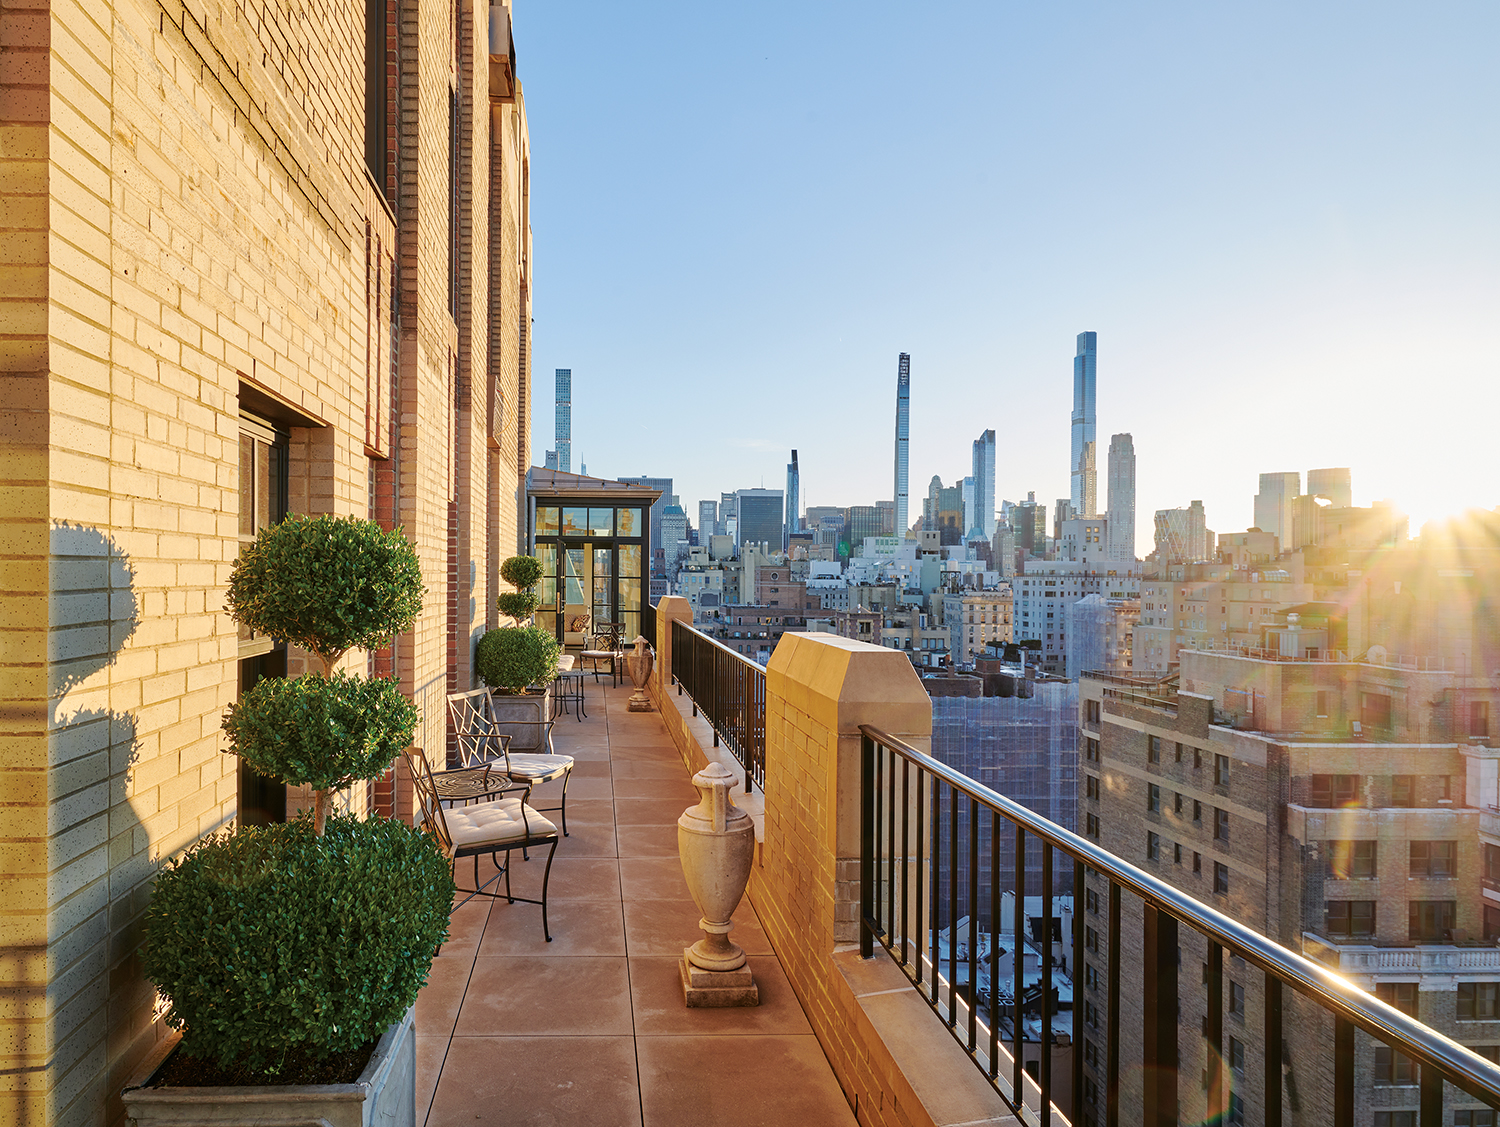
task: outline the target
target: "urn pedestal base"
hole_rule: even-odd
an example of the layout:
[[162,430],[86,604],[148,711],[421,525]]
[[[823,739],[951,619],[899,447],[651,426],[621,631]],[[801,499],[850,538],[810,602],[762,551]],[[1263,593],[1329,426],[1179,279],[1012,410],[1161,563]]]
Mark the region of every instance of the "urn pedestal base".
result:
[[687,1008],[712,1008],[753,1007],[758,1005],[759,993],[748,964],[733,971],[708,971],[693,965],[686,949],[679,963]]

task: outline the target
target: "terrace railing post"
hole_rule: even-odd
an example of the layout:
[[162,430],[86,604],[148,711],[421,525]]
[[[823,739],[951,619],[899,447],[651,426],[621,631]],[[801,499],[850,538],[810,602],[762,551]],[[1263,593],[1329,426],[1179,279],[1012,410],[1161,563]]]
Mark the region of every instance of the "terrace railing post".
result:
[[1354,1127],[1354,1077],[1355,1055],[1355,1025],[1340,1015],[1335,1021],[1334,1050],[1334,1127]]
[[1268,970],[1265,975],[1264,1052],[1264,1079],[1265,1101],[1263,1120],[1265,1127],[1282,1127],[1282,1057],[1283,1053],[1282,996],[1282,982]]
[[1435,1068],[1423,1064],[1420,1068],[1420,1106],[1419,1127],[1443,1127],[1443,1080]]
[[1121,886],[1112,880],[1109,887],[1107,982],[1107,1078],[1107,1112],[1106,1119],[1107,1127],[1119,1127],[1119,1079],[1121,928]]
[[875,818],[874,809],[875,743],[871,737],[864,735],[862,741],[861,776],[861,872],[860,876],[861,902],[860,953],[866,959],[873,957],[873,933],[870,921],[874,902],[874,852]]
[[1222,1118],[1226,1110],[1226,1073],[1223,1060],[1223,949],[1219,944],[1209,941],[1206,981],[1208,1011],[1207,1015],[1208,1061],[1208,1096],[1207,1117],[1210,1122],[1215,1122]]
[[1050,842],[1042,842],[1042,934],[1040,946],[1042,956],[1041,1005],[1041,1024],[1039,1036],[1040,1118],[1041,1127],[1051,1127],[1052,1052],[1052,1010],[1053,970],[1052,935],[1053,913],[1053,847]]
[[1143,1045],[1143,1124],[1147,1127],[1175,1127],[1177,1120],[1178,947],[1177,920],[1148,903],[1144,908]]
[[1074,1003],[1071,1070],[1071,1100],[1070,1113],[1072,1122],[1081,1126],[1085,1104],[1083,1098],[1084,1061],[1082,1050],[1085,1026],[1082,1020],[1082,989],[1084,981],[1084,904],[1086,897],[1084,888],[1085,866],[1075,859],[1073,885],[1074,891],[1073,914],[1073,927],[1070,975],[1073,981]]

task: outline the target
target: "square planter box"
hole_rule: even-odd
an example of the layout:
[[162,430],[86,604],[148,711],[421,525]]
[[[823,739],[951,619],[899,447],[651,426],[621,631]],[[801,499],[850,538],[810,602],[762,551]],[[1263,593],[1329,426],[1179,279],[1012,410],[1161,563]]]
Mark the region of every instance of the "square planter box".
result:
[[145,1086],[181,1040],[179,1033],[165,1039],[152,1051],[122,1093],[128,1120],[134,1127],[166,1125],[229,1123],[307,1127],[310,1123],[338,1127],[416,1127],[414,1007],[382,1036],[364,1070],[354,1083],[332,1085],[151,1088]]
[[500,733],[511,736],[510,751],[550,753],[552,749],[547,738],[553,703],[553,688],[550,683],[544,691],[517,696],[493,691],[491,698],[496,724]]

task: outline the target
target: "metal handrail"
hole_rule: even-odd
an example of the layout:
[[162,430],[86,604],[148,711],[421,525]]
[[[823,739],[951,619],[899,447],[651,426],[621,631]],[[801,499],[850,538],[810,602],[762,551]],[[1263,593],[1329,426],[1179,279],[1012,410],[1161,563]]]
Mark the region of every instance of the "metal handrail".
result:
[[[1184,923],[1210,940],[1210,1042],[1216,1053],[1223,1047],[1222,954],[1225,949],[1265,971],[1267,987],[1266,1124],[1281,1123],[1281,985],[1290,986],[1335,1016],[1334,1127],[1353,1127],[1354,1029],[1361,1029],[1421,1064],[1421,1127],[1441,1127],[1444,1080],[1494,1107],[1500,1107],[1500,1067],[1364,991],[1317,962],[1288,949],[880,729],[861,724],[864,763],[861,803],[861,954],[870,958],[877,938],[941,1017],[941,965],[935,937],[930,945],[930,987],[924,988],[920,935],[911,961],[905,889],[898,913],[896,901],[897,760],[901,763],[901,847],[905,866],[910,792],[907,763],[917,769],[916,896],[921,903],[925,776],[951,787],[952,859],[958,855],[957,795],[970,800],[970,961],[978,959],[973,908],[978,905],[978,808],[1013,824],[1017,839],[1016,931],[1020,934],[1024,900],[1024,834],[1031,833],[1043,844],[1045,926],[1051,928],[1052,850],[1059,849],[1075,862],[1075,897],[1080,896],[1085,865],[1110,881],[1108,940],[1108,1124],[1118,1124],[1119,964],[1120,890],[1137,894],[1146,906],[1144,1005],[1149,1029],[1153,1018],[1162,1026],[1145,1039],[1146,1070],[1175,1078],[1175,1043],[1177,1024],[1176,924]],[[956,935],[950,932],[947,1025],[961,1044],[959,1008],[967,1012],[967,1051],[1015,1113],[1028,1122],[1050,1122],[1049,1050],[1042,1050],[1039,1111],[1026,1107],[1019,1051],[1014,1054],[1014,1079],[1008,1088],[999,1076],[993,1000],[988,1054],[977,1036],[977,1002],[958,999],[954,988]],[[1082,1060],[1079,1050],[1082,988],[1076,979],[1083,956],[1083,912],[1074,900],[1074,1123],[1080,1123]],[[1146,1084],[1143,1123],[1176,1122],[1175,1089]],[[992,927],[999,930],[998,820],[991,835],[995,866],[991,874]],[[1050,956],[1044,950],[1043,1020],[1049,1030]],[[880,858],[876,839],[889,821],[890,847]],[[1015,991],[1016,1037],[1020,1042],[1020,990]],[[887,905],[876,894],[876,881],[888,881]],[[929,895],[938,896],[935,855]],[[956,906],[956,871],[950,879],[949,894]],[[968,982],[977,984],[977,963],[972,963]],[[889,752],[887,769],[876,748]],[[938,787],[932,784],[931,801],[937,805]]]
[[679,695],[686,694],[693,703],[693,716],[702,711],[713,729],[713,746],[719,746],[721,739],[745,770],[745,787],[748,794],[754,783],[764,789],[766,724],[765,717],[766,690],[765,669],[722,643],[679,619],[672,622],[671,678],[677,683]]

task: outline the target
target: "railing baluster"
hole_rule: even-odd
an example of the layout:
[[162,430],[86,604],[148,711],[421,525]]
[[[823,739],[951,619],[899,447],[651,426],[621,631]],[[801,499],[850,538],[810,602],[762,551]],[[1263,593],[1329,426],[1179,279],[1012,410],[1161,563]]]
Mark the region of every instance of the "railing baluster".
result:
[[900,851],[901,863],[900,928],[899,934],[900,948],[900,963],[904,968],[909,963],[907,946],[908,928],[908,903],[910,896],[911,867],[909,833],[910,796],[909,792],[910,778],[910,763],[902,757],[902,792],[901,847]]
[[1206,1063],[1209,1071],[1208,1103],[1207,1112],[1210,1123],[1225,1114],[1225,1087],[1227,1075],[1223,1065],[1223,948],[1211,940],[1208,945],[1207,979],[1208,1029],[1209,1058]]
[[948,933],[949,937],[948,982],[948,1026],[953,1029],[957,1020],[956,993],[958,935],[957,931],[958,885],[958,789],[950,785],[948,789],[949,799],[950,863]]
[[976,799],[969,798],[969,816],[968,851],[970,875],[968,886],[969,931],[968,938],[968,984],[969,988],[968,1025],[968,1050],[972,1055],[977,1044],[978,975],[978,919],[979,913],[978,878],[979,874],[978,833],[979,805]]
[[1163,911],[1147,903],[1144,909],[1143,1102],[1142,1122],[1148,1127],[1175,1127],[1177,1120],[1177,1026],[1178,1013],[1177,920]]
[[1023,946],[1025,883],[1025,830],[1020,824],[1015,823],[1015,894],[1013,908],[1012,956],[1013,960],[1013,994],[1012,1011],[1013,1033],[1013,1091],[1017,1107],[1024,1105],[1023,1068],[1024,1047],[1023,1024],[1024,967]]
[[867,734],[862,736],[862,774],[861,863],[860,950],[862,958],[871,958],[873,954],[873,936],[868,922],[871,905],[874,864],[873,859],[873,832],[875,823],[870,808],[873,798],[874,751],[875,741]]
[[1443,1127],[1443,1080],[1437,1070],[1429,1065],[1420,1065],[1420,1112],[1419,1123],[1420,1127]]
[[[896,866],[896,757],[893,751],[886,749],[889,765],[888,769],[889,805],[888,817],[889,821],[887,861],[887,902],[886,925],[888,936],[887,943],[889,947],[890,935],[896,929],[896,899],[897,889]],[[903,774],[905,764],[903,759]]]
[[1001,906],[1000,883],[1001,854],[1000,847],[1002,821],[999,813],[990,810],[990,907],[991,925],[989,1015],[989,1076],[992,1081],[999,1075],[999,1018],[998,959],[1001,934]]
[[930,888],[925,879],[924,852],[926,848],[926,772],[918,768],[916,780],[917,800],[917,820],[915,838],[917,850],[914,867],[916,884],[915,895],[915,909],[918,925],[916,932],[918,937],[915,950],[916,982],[919,988],[923,982],[924,966],[924,957],[932,959],[930,948],[925,953],[922,946],[926,931],[922,926],[924,915],[930,916],[930,911],[924,914],[924,889],[930,897]]
[[1074,859],[1074,873],[1073,928],[1070,976],[1072,980],[1074,1001],[1071,1070],[1071,1082],[1072,1098],[1070,1110],[1072,1122],[1078,1127],[1082,1126],[1084,1065],[1083,1046],[1086,1027],[1083,1021],[1084,973],[1084,944],[1085,865],[1081,861]]
[[1111,879],[1109,887],[1109,894],[1106,1020],[1107,1028],[1107,1062],[1106,1073],[1107,1127],[1119,1127],[1119,1048],[1120,1032],[1121,886]]
[[1264,1079],[1265,1101],[1263,1120],[1265,1127],[1282,1127],[1282,983],[1269,969],[1265,974],[1264,1050]]
[[1337,1016],[1335,1020],[1334,1049],[1334,1127],[1354,1127],[1354,1096],[1355,1026],[1343,1016]]
[[1053,846],[1048,842],[1042,842],[1042,937],[1039,945],[1042,958],[1041,1003],[1041,1026],[1039,1038],[1039,1067],[1041,1096],[1040,1111],[1040,1127],[1050,1127],[1051,1120],[1052,996],[1053,980],[1052,970],[1053,876]]
[[873,825],[868,833],[872,843],[871,860],[874,866],[874,872],[870,881],[870,885],[873,897],[868,907],[869,914],[872,919],[879,919],[882,898],[879,889],[880,855],[879,831],[882,824],[882,807],[884,795],[882,786],[883,760],[881,745],[877,742],[874,747],[873,760],[873,776],[871,780],[873,791],[872,811],[873,817]]

